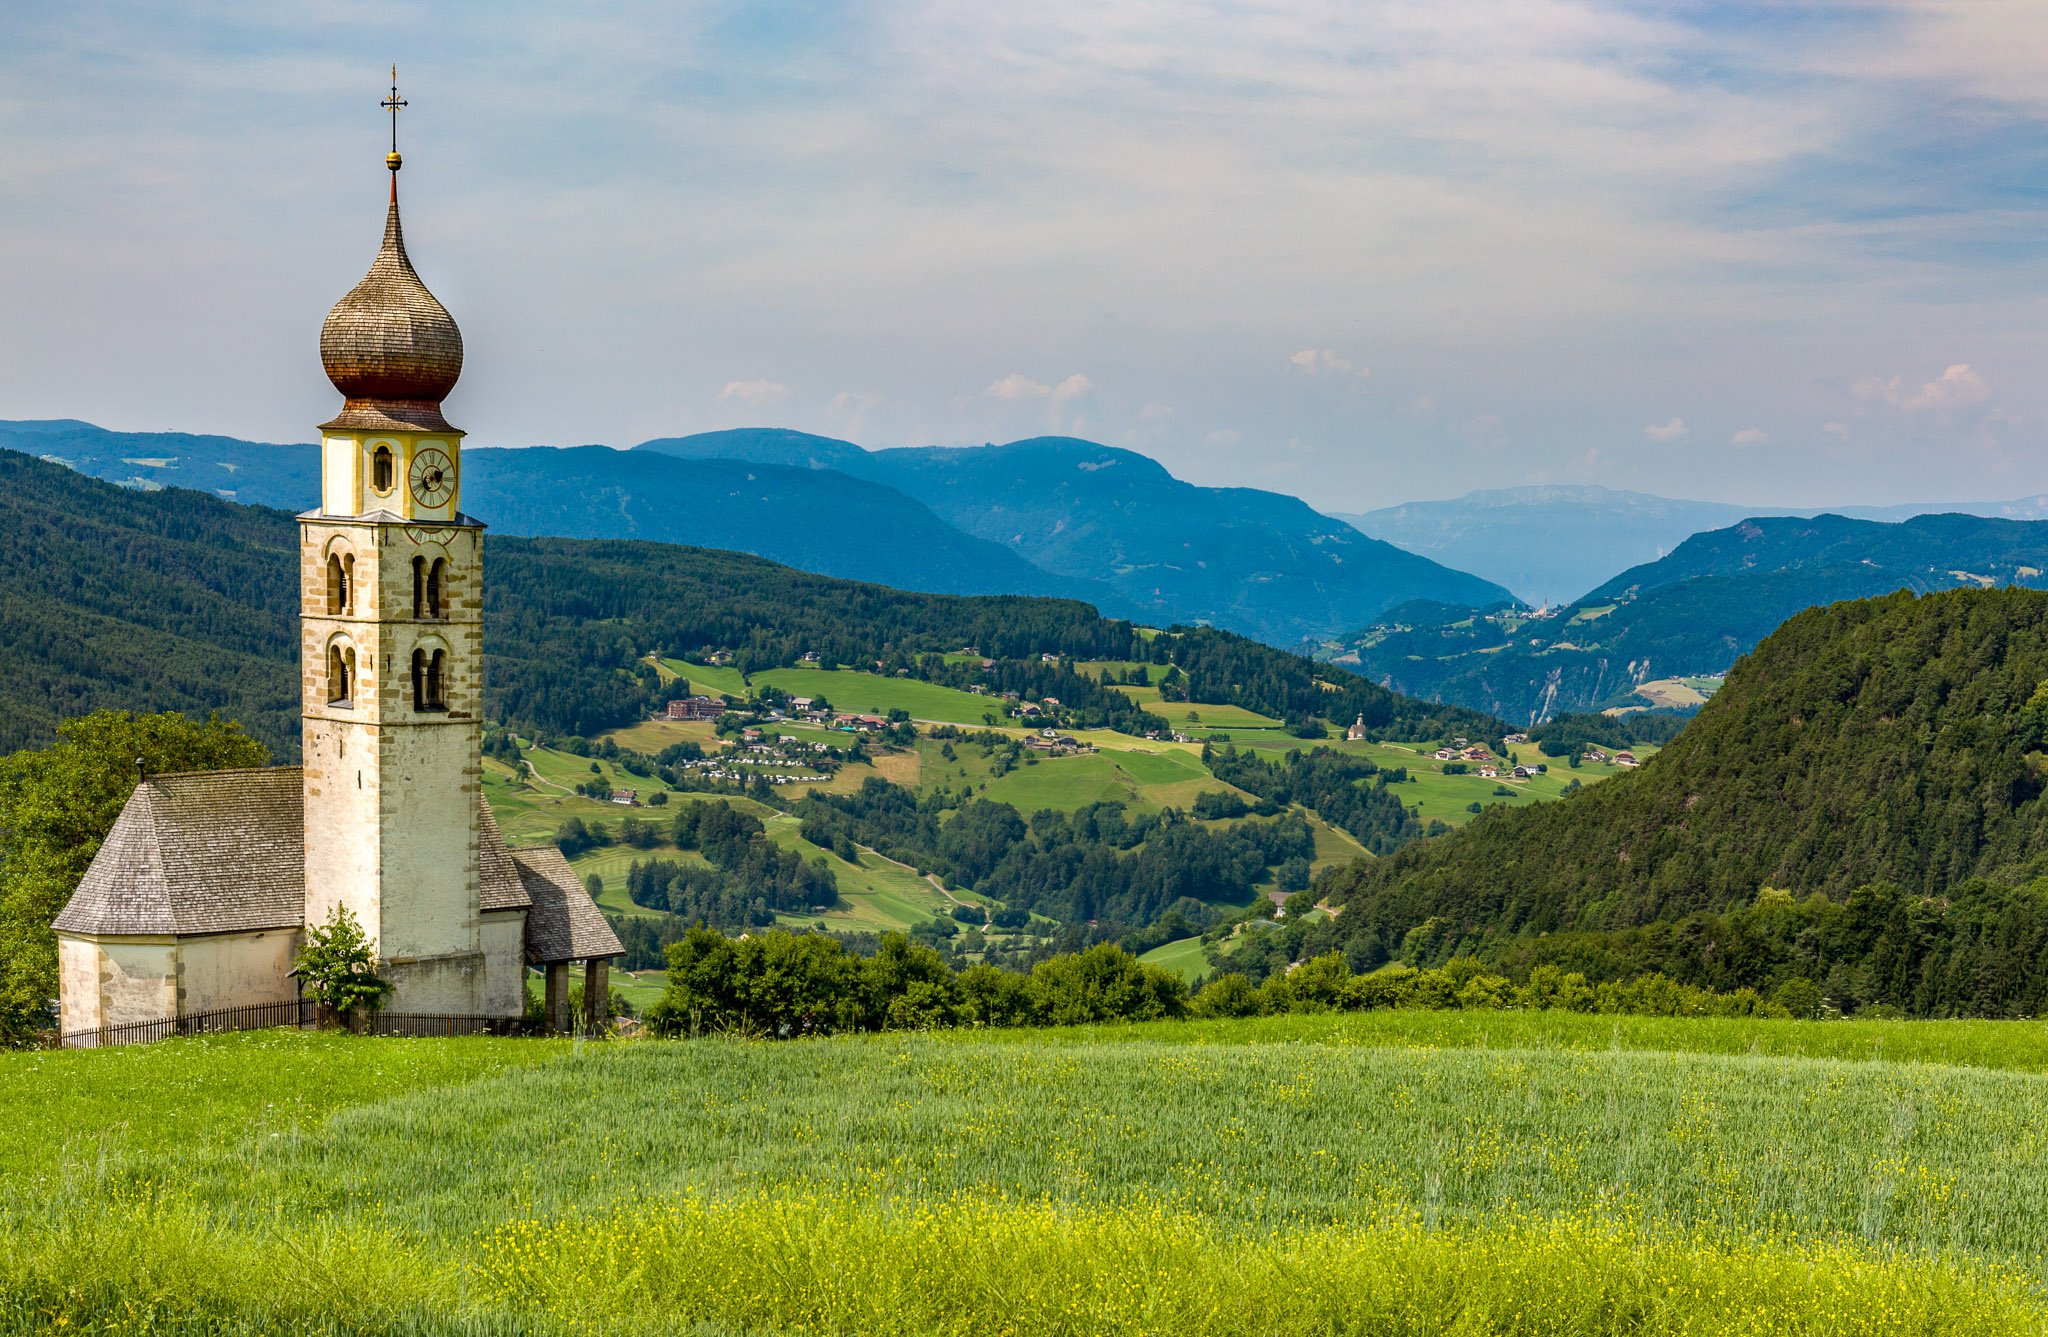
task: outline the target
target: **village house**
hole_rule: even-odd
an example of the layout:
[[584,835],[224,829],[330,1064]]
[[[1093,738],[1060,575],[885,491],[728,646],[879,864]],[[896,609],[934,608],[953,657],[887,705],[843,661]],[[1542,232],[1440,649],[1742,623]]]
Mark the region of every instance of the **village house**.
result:
[[637,790],[629,789],[611,791],[610,801],[615,804],[634,807],[641,806]]
[[1491,779],[1499,778],[1500,772],[1497,766],[1489,765],[1482,765],[1478,772],[1480,778]]
[[1614,754],[1613,759],[1614,764],[1629,767],[1639,765],[1638,760],[1631,751],[1621,751]]

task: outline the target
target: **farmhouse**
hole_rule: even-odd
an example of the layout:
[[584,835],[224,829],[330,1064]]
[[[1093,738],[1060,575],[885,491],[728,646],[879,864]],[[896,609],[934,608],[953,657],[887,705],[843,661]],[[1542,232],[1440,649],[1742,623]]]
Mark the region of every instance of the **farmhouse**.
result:
[[321,429],[321,504],[301,516],[302,767],[142,776],[70,901],[58,917],[61,1031],[72,1046],[122,1041],[122,1026],[297,1002],[291,962],[305,930],[347,910],[363,928],[393,989],[389,1009],[464,1031],[524,1016],[528,963],[547,967],[550,1021],[567,1028],[567,965],[585,961],[588,998],[605,998],[607,961],[623,949],[557,849],[508,850],[481,792],[482,589],[479,561],[482,524],[459,510],[461,432],[444,419],[440,405],[462,371],[462,338],[453,320],[417,277],[402,241],[394,151],[383,244],[367,276],[329,312],[319,340],[325,371],[346,402]]

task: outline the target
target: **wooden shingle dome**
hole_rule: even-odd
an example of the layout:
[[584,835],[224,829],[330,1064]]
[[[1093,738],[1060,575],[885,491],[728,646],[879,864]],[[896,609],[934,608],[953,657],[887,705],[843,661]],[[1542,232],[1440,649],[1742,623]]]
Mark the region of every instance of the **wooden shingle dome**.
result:
[[323,325],[320,347],[325,372],[347,400],[341,415],[325,426],[345,430],[452,430],[441,413],[440,402],[459,379],[463,358],[462,337],[453,319],[416,274],[405,251],[394,177],[382,248],[364,279],[333,307]]

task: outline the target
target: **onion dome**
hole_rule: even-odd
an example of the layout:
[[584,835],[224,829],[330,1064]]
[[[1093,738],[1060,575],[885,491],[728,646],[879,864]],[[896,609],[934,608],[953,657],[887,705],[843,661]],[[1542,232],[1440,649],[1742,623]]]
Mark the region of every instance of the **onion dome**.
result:
[[382,247],[365,278],[333,307],[322,328],[320,350],[326,374],[347,399],[342,414],[324,427],[348,430],[453,430],[441,414],[440,402],[460,378],[463,355],[461,333],[450,315],[418,277],[404,249],[395,174]]

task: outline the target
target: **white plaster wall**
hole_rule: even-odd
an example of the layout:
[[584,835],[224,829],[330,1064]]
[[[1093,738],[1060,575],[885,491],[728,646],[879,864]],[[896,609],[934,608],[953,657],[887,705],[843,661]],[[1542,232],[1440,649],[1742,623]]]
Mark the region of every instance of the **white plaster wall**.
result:
[[177,947],[172,940],[148,941],[103,941],[97,944],[98,991],[101,1013],[97,1024],[115,1026],[176,1015],[178,1011],[178,972]]
[[185,939],[178,945],[183,964],[183,1013],[187,1015],[227,1008],[290,1001],[299,996],[289,975],[299,935],[295,930],[274,930],[257,933],[224,935]]
[[99,985],[100,963],[97,943],[61,934],[58,939],[60,993],[59,1028],[64,1033],[95,1029],[103,1023]]
[[512,1017],[523,1016],[526,1000],[524,948],[525,910],[492,912],[484,916],[480,935],[486,967],[486,992],[482,1010],[486,1015]]
[[395,986],[386,1006],[388,1011],[418,1014],[476,1016],[485,1013],[487,978],[485,958],[481,952],[460,956],[388,961],[379,967],[381,975]]

